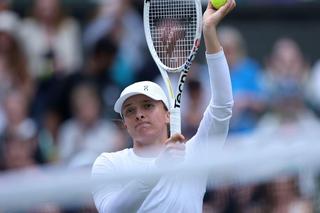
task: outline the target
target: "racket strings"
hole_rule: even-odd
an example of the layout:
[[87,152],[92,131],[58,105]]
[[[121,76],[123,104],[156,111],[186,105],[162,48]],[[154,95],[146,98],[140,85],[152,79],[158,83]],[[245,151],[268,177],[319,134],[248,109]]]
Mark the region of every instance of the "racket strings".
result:
[[150,5],[149,14],[149,19],[151,36],[155,50],[161,62],[169,68],[177,68],[183,65],[187,59],[194,44],[194,39],[196,35],[197,20],[196,6],[193,0],[153,0]]

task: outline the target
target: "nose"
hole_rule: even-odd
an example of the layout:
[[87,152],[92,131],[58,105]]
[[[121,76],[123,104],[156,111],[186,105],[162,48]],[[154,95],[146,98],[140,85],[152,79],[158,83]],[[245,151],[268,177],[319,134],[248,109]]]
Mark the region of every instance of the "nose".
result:
[[138,110],[136,114],[136,119],[137,121],[143,119],[144,119],[145,116],[144,115],[142,111],[140,110]]

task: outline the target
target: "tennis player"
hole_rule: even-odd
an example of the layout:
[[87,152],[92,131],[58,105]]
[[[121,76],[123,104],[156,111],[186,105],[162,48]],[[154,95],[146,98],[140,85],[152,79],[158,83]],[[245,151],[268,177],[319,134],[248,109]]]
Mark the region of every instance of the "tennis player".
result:
[[[170,115],[168,101],[164,92],[157,84],[147,81],[135,83],[124,89],[114,107],[115,111],[119,113],[127,130],[133,141],[133,148],[111,153],[103,153],[96,160],[93,166],[92,175],[95,178],[111,175],[118,171],[125,171],[125,169],[141,168],[147,171],[151,168],[157,168],[173,166],[187,160],[192,154],[197,152],[200,146],[207,143],[217,143],[211,139],[215,136],[226,138],[232,111],[233,101],[229,71],[226,59],[216,33],[217,24],[236,6],[235,0],[229,0],[226,4],[218,10],[214,10],[210,2],[203,16],[203,31],[206,49],[206,56],[210,79],[212,96],[200,124],[197,132],[189,141],[185,141],[183,135],[179,134],[168,137],[168,127]],[[99,212],[113,212],[117,213],[128,212],[149,212],[198,213],[202,212],[203,197],[206,189],[207,176],[203,174],[184,176],[178,175],[164,175],[155,180],[149,181],[142,178],[109,183],[107,181],[94,188],[93,193],[95,204]]]

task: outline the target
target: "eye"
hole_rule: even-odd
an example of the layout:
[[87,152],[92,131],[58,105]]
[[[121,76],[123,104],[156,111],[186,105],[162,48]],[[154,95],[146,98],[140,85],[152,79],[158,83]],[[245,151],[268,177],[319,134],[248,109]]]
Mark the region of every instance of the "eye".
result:
[[129,116],[135,112],[135,109],[133,107],[129,107],[125,109],[123,114],[126,116]]
[[145,109],[148,109],[153,108],[154,104],[150,103],[145,103],[144,106]]

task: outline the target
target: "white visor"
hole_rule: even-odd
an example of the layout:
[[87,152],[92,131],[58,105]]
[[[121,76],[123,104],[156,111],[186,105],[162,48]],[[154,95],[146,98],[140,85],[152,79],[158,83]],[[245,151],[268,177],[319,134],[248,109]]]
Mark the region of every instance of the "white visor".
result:
[[154,100],[160,100],[164,103],[167,108],[168,109],[169,109],[169,105],[168,100],[162,88],[157,84],[153,82],[149,81],[142,81],[130,85],[123,90],[120,96],[116,102],[114,106],[114,109],[116,112],[121,114],[122,107],[124,102],[130,97],[141,94],[149,97]]

